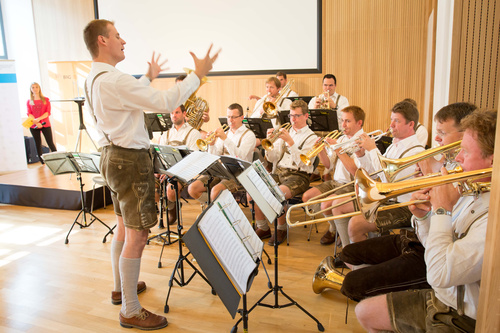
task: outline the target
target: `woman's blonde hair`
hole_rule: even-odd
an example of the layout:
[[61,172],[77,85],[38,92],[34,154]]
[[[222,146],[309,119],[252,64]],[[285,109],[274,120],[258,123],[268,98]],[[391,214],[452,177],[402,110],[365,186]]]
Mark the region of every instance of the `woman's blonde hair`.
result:
[[45,103],[46,105],[46,98],[43,94],[40,86],[37,82],[32,82],[30,86],[30,98],[32,106],[34,103],[34,95],[32,91],[32,89],[33,85],[37,85],[39,87],[39,91],[40,99],[44,105]]

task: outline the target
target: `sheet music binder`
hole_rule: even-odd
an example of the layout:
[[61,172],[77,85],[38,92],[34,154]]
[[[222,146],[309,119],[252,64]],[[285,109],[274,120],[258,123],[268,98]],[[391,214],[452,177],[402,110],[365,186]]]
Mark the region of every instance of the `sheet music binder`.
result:
[[258,160],[253,162],[251,166],[241,173],[237,178],[238,180],[259,207],[269,222],[273,223],[276,217],[281,214],[283,207],[283,202],[286,200],[284,195],[278,185],[263,166],[261,161]]
[[155,172],[162,170],[164,171],[171,167],[182,160],[186,156],[191,152],[187,146],[176,146],[178,147],[163,145],[159,145],[153,144],[151,146],[156,154],[159,165],[155,165]]
[[195,258],[232,317],[235,317],[241,297],[249,291],[254,278],[258,271],[258,265],[262,255],[263,243],[256,234],[251,225],[232,195],[228,190],[223,190],[214,202],[212,202],[183,237],[184,241]]

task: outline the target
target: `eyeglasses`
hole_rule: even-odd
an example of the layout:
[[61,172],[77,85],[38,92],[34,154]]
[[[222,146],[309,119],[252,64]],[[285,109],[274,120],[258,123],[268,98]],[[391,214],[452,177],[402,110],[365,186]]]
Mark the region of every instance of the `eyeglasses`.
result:
[[289,114],[288,117],[291,118],[297,118],[302,116],[305,114]]
[[445,136],[450,135],[454,133],[460,132],[462,131],[456,131],[448,133],[446,133],[440,130],[439,130],[436,132],[437,136],[438,136],[442,138],[447,137]]
[[236,119],[240,117],[243,117],[241,116],[227,116],[228,119]]

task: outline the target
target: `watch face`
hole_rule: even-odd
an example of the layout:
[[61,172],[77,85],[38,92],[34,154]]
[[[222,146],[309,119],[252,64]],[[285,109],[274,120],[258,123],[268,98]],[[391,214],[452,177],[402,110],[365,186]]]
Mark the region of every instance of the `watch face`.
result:
[[441,207],[439,207],[439,208],[435,210],[435,214],[440,215],[451,215],[451,212],[449,212],[445,209]]

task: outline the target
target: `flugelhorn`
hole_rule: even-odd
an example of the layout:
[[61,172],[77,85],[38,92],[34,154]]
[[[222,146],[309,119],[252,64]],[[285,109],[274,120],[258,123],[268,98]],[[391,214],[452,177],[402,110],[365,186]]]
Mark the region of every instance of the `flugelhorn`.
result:
[[274,102],[264,102],[262,107],[265,113],[265,114],[262,116],[270,119],[272,118],[276,118],[278,114],[278,105],[285,96],[289,93],[294,82],[294,79],[291,79],[281,90],[279,94],[276,98]]
[[317,98],[319,101],[319,109],[330,109],[330,98],[329,91],[324,91],[324,92],[317,96]]
[[[358,169],[355,176],[355,192],[343,194],[335,197],[331,197],[296,205],[290,206],[287,212],[286,219],[287,223],[292,227],[325,222],[336,219],[361,215],[369,222],[373,223],[377,216],[377,212],[411,205],[426,202],[426,200],[419,200],[397,203],[381,207],[379,206],[387,200],[398,196],[416,191],[428,187],[432,187],[457,182],[464,182],[467,184],[466,188],[472,188],[474,179],[490,177],[492,173],[492,168],[487,168],[465,172],[457,172],[452,174],[429,177],[423,177],[395,183],[387,183],[377,182],[371,179],[369,174],[363,169]],[[351,201],[356,200],[359,208],[359,211],[312,220],[291,222],[290,215],[293,210],[306,206],[326,201],[338,199],[344,197],[351,197],[341,204]],[[481,183],[480,187],[475,188],[479,191],[489,191],[489,186],[486,186],[487,183]],[[466,191],[462,191],[461,195],[470,195],[471,193]]]
[[342,135],[342,131],[334,130],[322,138],[317,142],[313,146],[310,151],[305,154],[300,154],[300,158],[303,163],[308,166],[312,165],[312,162],[313,158],[317,156],[328,144],[325,140],[329,138],[332,139],[336,139],[340,136]]
[[272,133],[270,134],[268,138],[262,140],[261,143],[262,147],[266,150],[272,150],[274,147],[274,143],[279,137],[281,128],[282,129],[288,130],[293,126],[289,123],[285,123],[278,128],[274,129]]
[[[328,145],[324,148],[329,156],[332,156],[335,151],[340,148],[339,154],[349,153],[350,154],[354,153],[359,150],[358,141],[359,137],[354,137],[344,142],[338,143],[334,145]],[[376,130],[371,132],[367,134],[375,141],[379,140],[384,136],[391,134],[393,129],[389,128],[389,130],[383,133],[382,130]]]
[[[202,139],[198,139],[196,142],[196,144],[200,150],[204,152],[208,150],[209,145],[216,139],[215,133],[217,132],[213,131],[211,132],[210,132],[204,140]],[[221,127],[223,131],[227,131],[229,129],[228,125],[225,124]]]

